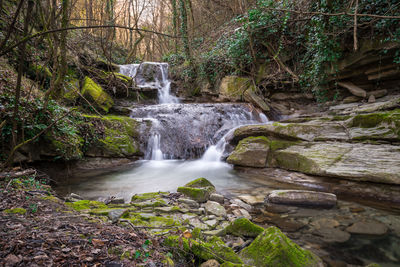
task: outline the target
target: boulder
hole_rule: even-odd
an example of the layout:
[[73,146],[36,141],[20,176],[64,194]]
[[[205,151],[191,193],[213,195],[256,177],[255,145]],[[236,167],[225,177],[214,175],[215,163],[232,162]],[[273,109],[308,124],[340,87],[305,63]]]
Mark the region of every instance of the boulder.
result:
[[325,143],[305,143],[301,145],[292,146],[283,150],[275,151],[274,158],[278,167],[314,175],[336,177],[359,181],[367,181],[379,183],[400,184],[400,149],[398,146],[384,145],[374,145],[354,143],[336,143],[329,142]]
[[195,180],[188,183],[183,187],[178,187],[177,191],[194,200],[201,203],[206,202],[209,198],[211,194],[215,192],[215,188],[213,184],[206,179],[204,178],[199,178]]
[[189,239],[184,238],[180,236],[175,236],[171,235],[164,239],[163,245],[169,247],[194,255],[198,258],[207,261],[213,259],[217,259],[221,263],[226,262],[232,264],[241,264],[243,263],[239,256],[230,248],[219,238],[215,236],[211,237],[208,242],[204,242],[199,240]]
[[83,119],[93,127],[100,124],[103,131],[102,135],[100,132],[97,139],[93,139],[91,143],[90,142],[84,156],[90,157],[102,157],[121,158],[138,156],[142,156],[144,154],[140,149],[139,133],[141,124],[135,120],[129,117],[109,115],[110,116],[84,115]]
[[385,89],[381,89],[383,90],[378,90],[367,92],[367,96],[368,98],[372,95],[376,98],[380,98],[386,96],[388,93],[389,92]]
[[201,264],[200,267],[219,267],[220,265],[218,261],[213,259],[209,260]]
[[200,207],[199,203],[191,199],[188,199],[180,198],[179,197],[178,202],[188,206],[189,208],[193,208],[195,209]]
[[376,235],[383,235],[387,233],[388,229],[388,227],[384,224],[380,222],[374,221],[368,221],[364,222],[357,222],[352,225],[345,230],[353,234]]
[[324,228],[315,231],[314,234],[321,237],[324,242],[331,243],[343,243],[347,242],[350,238],[351,236],[349,233],[336,228]]
[[363,89],[357,86],[350,82],[338,82],[338,85],[343,87],[349,90],[353,95],[364,98],[367,96],[367,92]]
[[261,227],[253,223],[249,220],[245,218],[238,218],[231,222],[224,230],[226,234],[230,234],[241,237],[255,237],[257,236],[265,230]]
[[214,193],[210,195],[210,200],[213,201],[217,202],[221,204],[224,204],[224,198],[225,200],[224,196],[219,194]]
[[114,223],[118,221],[120,217],[121,217],[128,213],[128,210],[126,209],[114,209],[109,212],[108,211],[108,216],[110,220]]
[[267,201],[278,204],[294,205],[307,206],[330,207],[336,206],[337,199],[336,195],[329,193],[316,192],[312,191],[298,190],[275,190],[270,193],[267,198]]
[[259,167],[261,168],[266,166],[269,149],[269,140],[263,136],[257,137],[249,137],[241,140],[231,155],[228,157],[227,162],[231,164],[248,167]]
[[250,78],[235,76],[227,76],[222,79],[219,89],[220,98],[222,98],[233,102],[242,100],[244,92],[248,90],[254,90],[254,87]]
[[288,238],[276,227],[270,227],[264,231],[246,248],[241,251],[240,255],[245,263],[253,266],[284,267],[288,266],[309,267],[320,267],[324,266],[321,259],[311,252],[303,249]]
[[114,105],[113,99],[104,91],[100,85],[99,85],[89,77],[85,77],[82,88],[81,92],[83,96],[95,106],[101,109],[103,112],[108,113],[109,109]]
[[207,201],[207,203],[205,205],[205,210],[207,214],[212,214],[219,217],[224,217],[226,216],[226,212],[225,208],[218,203],[213,201]]

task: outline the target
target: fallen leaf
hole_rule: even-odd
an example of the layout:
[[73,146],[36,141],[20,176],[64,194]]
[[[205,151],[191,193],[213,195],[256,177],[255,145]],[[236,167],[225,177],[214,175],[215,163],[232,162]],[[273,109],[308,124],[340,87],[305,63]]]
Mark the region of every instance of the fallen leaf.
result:
[[101,240],[97,239],[92,239],[92,244],[96,247],[104,246],[105,244],[105,242]]
[[184,237],[188,239],[192,238],[192,235],[190,231],[186,230],[183,234]]

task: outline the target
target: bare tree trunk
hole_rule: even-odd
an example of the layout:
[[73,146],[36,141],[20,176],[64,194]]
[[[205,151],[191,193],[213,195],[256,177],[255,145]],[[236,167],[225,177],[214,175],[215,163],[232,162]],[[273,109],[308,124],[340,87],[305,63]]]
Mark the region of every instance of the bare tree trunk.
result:
[[[20,52],[19,59],[18,71],[17,82],[15,92],[15,99],[13,115],[12,124],[12,146],[14,149],[17,145],[18,133],[18,126],[17,122],[21,92],[21,88],[23,71],[25,58],[26,48],[26,43],[22,43],[19,48]],[[23,32],[25,37],[28,35],[29,25],[31,19],[32,11],[34,4],[34,0],[28,0],[28,6],[27,6]],[[13,156],[10,161],[11,165],[13,161]]]

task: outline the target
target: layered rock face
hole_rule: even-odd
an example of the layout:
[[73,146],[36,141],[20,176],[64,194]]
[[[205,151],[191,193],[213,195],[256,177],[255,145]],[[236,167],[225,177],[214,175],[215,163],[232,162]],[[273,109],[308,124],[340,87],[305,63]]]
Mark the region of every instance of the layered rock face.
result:
[[[348,179],[351,180],[393,184],[400,184],[400,96],[391,97],[379,102],[359,105],[350,104],[331,107],[330,113],[322,117],[304,117],[266,125],[251,125],[237,128],[230,143],[237,144],[235,151],[228,158],[228,162],[241,166],[256,167],[277,167],[289,170],[302,172],[308,174]],[[262,136],[268,146],[264,150],[265,157],[260,154],[259,140]],[[265,164],[257,164],[264,160]]]

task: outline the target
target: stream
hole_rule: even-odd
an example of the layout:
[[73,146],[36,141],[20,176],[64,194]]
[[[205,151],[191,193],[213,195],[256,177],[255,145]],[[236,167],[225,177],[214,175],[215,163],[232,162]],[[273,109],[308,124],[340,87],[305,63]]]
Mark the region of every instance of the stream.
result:
[[[89,199],[103,199],[109,196],[122,197],[128,202],[133,194],[158,191],[168,191],[175,192],[178,187],[196,178],[204,177],[210,180],[220,193],[231,198],[244,195],[264,198],[271,190],[299,188],[311,190],[336,192],[339,199],[337,208],[326,210],[299,208],[290,208],[283,213],[269,211],[269,217],[262,213],[253,219],[258,223],[268,225],[277,225],[291,238],[303,247],[320,251],[320,255],[328,254],[337,258],[341,262],[360,266],[374,261],[386,267],[400,266],[400,203],[375,205],[371,191],[376,190],[376,195],[385,194],[390,190],[390,186],[368,186],[323,179],[299,177],[281,181],[279,177],[289,177],[292,173],[281,170],[264,169],[260,170],[236,169],[222,160],[233,150],[226,141],[236,127],[251,124],[270,123],[265,115],[248,105],[234,103],[202,104],[182,104],[177,97],[171,95],[171,82],[168,78],[168,63],[144,63],[121,66],[121,73],[134,78],[138,86],[144,88],[157,88],[159,104],[155,105],[139,106],[131,109],[131,116],[139,121],[150,121],[152,126],[148,136],[143,137],[146,146],[144,159],[118,168],[103,170],[81,171],[72,175],[67,182],[59,185],[56,189],[61,196],[72,192]],[[338,236],[343,232],[335,232],[327,224],[320,221],[321,217],[327,219],[330,223],[339,224],[341,228],[345,228],[356,222],[370,220],[385,224],[389,229],[386,235],[353,235],[349,238],[338,241]],[[364,186],[366,194],[355,190]],[[345,191],[335,190],[339,187],[346,187]],[[359,202],[357,198],[371,201]],[[392,195],[400,193],[393,190]]]

